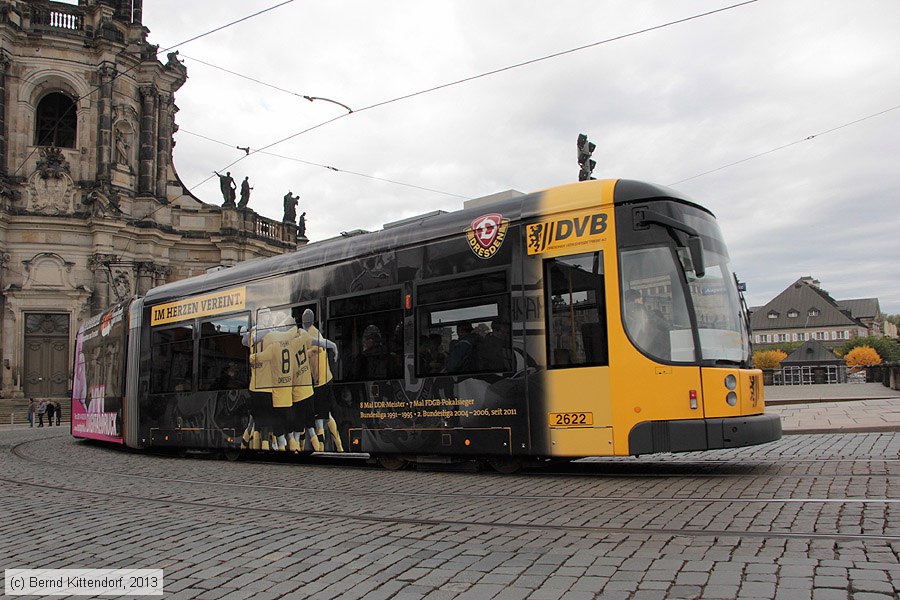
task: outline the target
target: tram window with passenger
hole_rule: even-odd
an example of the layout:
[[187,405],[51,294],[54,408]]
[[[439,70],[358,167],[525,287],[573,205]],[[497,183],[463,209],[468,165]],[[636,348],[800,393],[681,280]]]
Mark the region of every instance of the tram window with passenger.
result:
[[424,376],[444,373],[453,374],[499,373],[512,371],[514,367],[509,306],[510,300],[505,271],[469,277],[460,277],[419,286],[417,318],[419,346],[417,354],[417,375]]
[[336,299],[330,302],[327,330],[328,336],[338,347],[338,369],[334,376],[338,381],[367,381],[403,378],[403,311],[401,303],[401,290],[395,289]]
[[649,356],[665,362],[691,362],[695,360],[693,336],[690,317],[676,255],[669,246],[622,251],[620,256],[622,285],[623,321],[627,333],[637,347]]
[[200,323],[199,356],[200,390],[215,390],[244,389],[250,384],[247,366],[249,361],[249,348],[242,343],[242,335],[248,331],[248,315],[239,315],[231,317],[211,319]]

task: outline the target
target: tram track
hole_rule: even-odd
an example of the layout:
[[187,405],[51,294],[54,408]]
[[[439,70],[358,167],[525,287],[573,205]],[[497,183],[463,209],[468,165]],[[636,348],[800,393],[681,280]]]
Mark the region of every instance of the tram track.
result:
[[[0,480],[9,484],[83,495],[116,499],[133,503],[137,501],[161,505],[266,514],[322,519],[345,519],[371,523],[386,523],[443,527],[481,527],[514,530],[522,529],[604,534],[653,535],[702,537],[738,537],[796,539],[811,540],[900,542],[900,535],[870,533],[798,532],[775,529],[759,530],[704,529],[644,526],[636,527],[604,525],[500,521],[473,519],[436,519],[424,517],[364,514],[354,511],[342,512],[259,506],[172,498],[94,490],[66,485],[47,485],[3,476]],[[488,500],[547,502],[602,502],[656,504],[676,503],[737,504],[807,504],[891,506],[900,504],[900,499],[878,498],[759,498],[691,496],[671,496],[667,497],[518,494],[502,494],[395,491],[340,488],[324,490],[320,487],[273,485],[254,483],[246,484],[101,471],[55,464],[49,461],[28,456],[23,449],[35,440],[18,443],[10,449],[10,454],[23,461],[66,470],[139,480],[201,486],[205,489],[220,487],[252,489],[258,491],[275,491],[300,494],[306,493],[385,497],[413,499]]]
[[[609,476],[621,479],[647,479],[686,476],[693,478],[753,478],[763,476],[770,479],[810,479],[837,478],[846,479],[868,475],[849,473],[815,473],[805,474],[783,473],[757,473],[753,470],[769,467],[767,463],[737,466],[727,462],[711,460],[661,461],[654,463],[639,463],[613,460],[602,462],[579,462],[567,463],[573,468],[566,470],[548,470],[540,467],[521,472],[520,476],[537,477]],[[362,463],[362,459],[343,459],[340,464],[329,463],[335,458],[310,457],[300,464],[313,465],[317,468],[337,469],[343,471],[349,469],[374,470],[382,467]],[[720,472],[698,472],[690,469],[696,464],[713,465],[724,467],[747,469],[742,473]],[[836,464],[858,462],[868,464],[899,462],[891,459],[862,459],[858,460],[835,460]],[[257,464],[262,465],[285,464],[273,456],[273,460],[240,460],[241,464]],[[71,468],[45,460],[17,454],[19,458],[59,468]],[[652,465],[666,465],[663,470],[645,472],[634,472],[635,468],[642,469]],[[143,477],[121,472],[101,472],[108,475],[124,477]],[[878,473],[878,478],[900,478],[900,474]],[[198,481],[162,478],[162,480],[185,483],[205,483]],[[322,491],[318,488],[292,488],[293,491]],[[486,472],[485,476],[507,477],[507,475]],[[527,497],[503,496],[507,498],[533,499],[545,497]],[[744,498],[727,498],[732,501],[751,501]],[[343,493],[361,493],[354,490],[337,490]],[[229,482],[221,484],[241,487],[239,483]],[[900,499],[886,501],[890,503],[900,503]],[[784,462],[809,462],[804,459]],[[598,497],[599,501],[612,499],[607,497]],[[167,454],[155,454],[162,457],[172,457]],[[289,456],[282,459],[288,462],[293,458]],[[102,473],[95,470],[83,470],[87,472]],[[593,498],[575,497],[588,500]],[[360,464],[351,464],[351,460]],[[284,489],[282,485],[276,489]]]
[[410,498],[428,498],[530,500],[555,501],[561,500],[607,502],[615,501],[630,502],[698,502],[721,503],[785,503],[862,504],[900,505],[900,499],[834,498],[763,498],[684,496],[659,497],[649,498],[645,496],[600,496],[568,495],[564,496],[508,494],[485,494],[372,490],[362,490],[350,488],[332,488],[327,490],[314,486],[302,486],[270,485],[254,483],[250,484],[143,475],[88,469],[59,465],[45,460],[28,457],[14,449],[13,454],[27,462],[43,464],[47,466],[96,474],[135,479],[217,487],[258,489],[298,493],[325,493],[341,495],[351,494],[373,496],[386,496]]
[[[557,466],[542,466],[530,467],[520,472],[531,477],[548,477],[607,476],[619,478],[661,478],[683,476],[698,478],[744,478],[757,477],[801,479],[831,477],[850,478],[868,476],[861,473],[761,473],[756,470],[777,467],[772,463],[762,463],[737,465],[723,461],[686,460],[682,461],[635,462],[607,461],[580,462],[574,461],[565,465],[562,469]],[[295,459],[298,465],[309,464],[321,468],[344,470],[351,469],[369,470],[382,468],[378,466],[363,464],[359,459],[355,465],[348,459],[335,464],[334,457],[319,457],[313,456],[306,459]],[[900,459],[824,459],[820,460],[791,460],[779,461],[779,465],[808,463],[813,464],[874,465],[900,465]],[[263,459],[241,459],[241,464],[273,465],[281,461]],[[695,470],[696,465],[744,470],[742,472],[705,470],[701,471]],[[897,473],[878,473],[879,477],[891,479],[900,477],[900,467]],[[428,470],[439,470],[443,465],[433,466],[425,462],[418,468]],[[507,476],[486,471],[486,476]]]

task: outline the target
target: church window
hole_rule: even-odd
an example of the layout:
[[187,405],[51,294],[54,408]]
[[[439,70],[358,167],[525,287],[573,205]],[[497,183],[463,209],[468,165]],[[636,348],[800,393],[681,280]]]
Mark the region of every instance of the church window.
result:
[[77,121],[76,103],[70,96],[61,92],[52,92],[42,98],[37,107],[35,140],[36,146],[53,146],[63,148],[75,148]]

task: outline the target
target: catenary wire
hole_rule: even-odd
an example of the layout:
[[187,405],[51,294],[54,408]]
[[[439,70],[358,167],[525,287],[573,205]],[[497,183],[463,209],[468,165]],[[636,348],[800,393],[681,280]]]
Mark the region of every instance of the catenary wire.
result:
[[[426,191],[464,199],[470,198],[470,196],[463,195],[427,187],[375,176],[364,173],[343,169],[333,166],[284,155],[274,153],[267,151],[261,151],[260,154],[322,168],[335,172],[348,174],[369,179]],[[180,127],[179,131],[232,149],[236,148],[236,146]]]
[[895,110],[900,109],[900,104],[880,111],[837,126],[808,136],[802,139],[791,142],[718,167],[674,182],[667,185],[672,186],[705,176],[749,161],[802,143],[810,141],[816,138],[851,126],[885,114]]
[[[348,116],[451,87],[519,68],[606,44],[666,28],[755,3],[760,0],[746,0],[746,1],[667,22],[580,46],[538,57],[436,86],[375,103],[332,118],[297,132],[254,150],[218,170],[223,171],[233,166],[251,154],[263,151],[310,132]],[[189,189],[193,190],[212,179],[214,175],[211,175]]]
[[[370,105],[350,112],[362,112],[367,110],[487,76],[574,52],[658,29],[734,8],[757,1],[749,1],[637,31],[604,40],[491,71]],[[747,157],[695,175],[667,184],[673,186],[714,173],[817,138],[899,109],[900,104],[837,126]],[[309,99],[309,97],[242,74],[196,58],[184,56],[185,58],[277,90],[296,96]],[[339,118],[348,117],[349,113],[302,131],[265,147],[257,151],[277,157],[322,167],[337,171],[334,167],[273,154],[263,151],[268,148],[303,134]],[[392,183],[454,196],[458,195],[395,181],[383,180]],[[365,177],[371,177],[364,174],[343,171]],[[230,167],[246,157],[246,156],[228,165]],[[210,179],[210,177],[193,187],[197,187]]]

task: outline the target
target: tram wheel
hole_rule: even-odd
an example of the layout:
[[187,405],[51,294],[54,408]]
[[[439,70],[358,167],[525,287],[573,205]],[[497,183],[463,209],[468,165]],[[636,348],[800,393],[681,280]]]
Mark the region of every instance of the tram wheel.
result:
[[522,460],[515,458],[511,458],[504,457],[500,458],[491,458],[487,460],[488,465],[500,474],[511,474],[519,471],[522,467]]
[[232,462],[239,461],[241,453],[240,449],[236,448],[230,448],[223,451],[222,454],[227,461]]
[[387,470],[396,471],[402,470],[409,466],[409,461],[398,456],[392,455],[382,455],[377,458],[380,465]]

